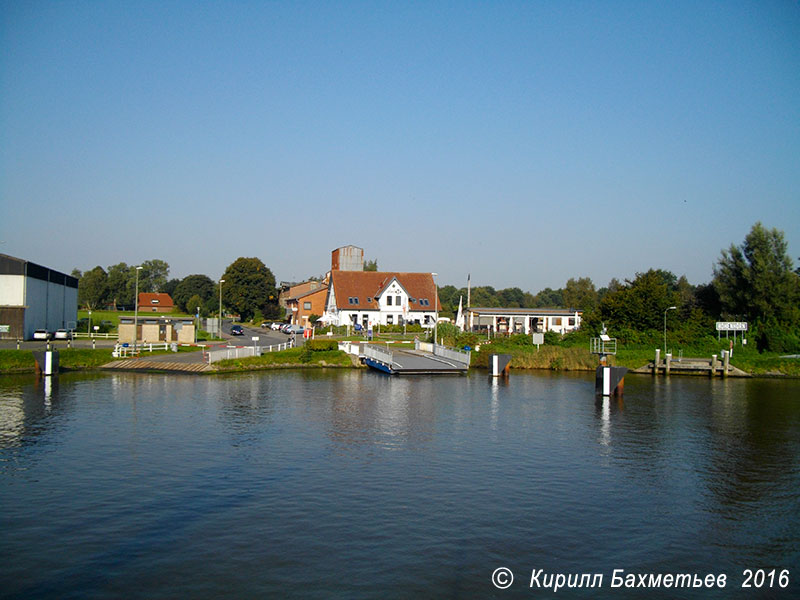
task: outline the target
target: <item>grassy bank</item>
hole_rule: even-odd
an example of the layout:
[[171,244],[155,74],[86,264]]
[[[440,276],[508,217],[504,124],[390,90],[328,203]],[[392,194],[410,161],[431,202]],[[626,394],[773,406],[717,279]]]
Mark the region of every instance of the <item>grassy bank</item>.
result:
[[[59,365],[61,370],[83,370],[96,368],[112,360],[111,349],[74,349],[59,349]],[[0,350],[0,374],[15,373],[31,373],[36,371],[36,365],[32,350]]]
[[[512,354],[511,367],[519,369],[586,370],[592,371],[598,366],[598,357],[590,353],[588,340],[568,339],[552,344],[542,345],[539,349],[521,336],[513,336],[509,338],[498,338],[489,343],[481,342],[480,352],[472,352],[472,366],[488,367],[488,354],[493,353]],[[755,348],[738,345],[731,360],[732,365],[753,375],[775,375],[800,377],[800,359],[783,358],[777,353],[759,353]],[[654,361],[656,344],[620,344],[617,355],[609,358],[611,364],[636,369]],[[708,337],[681,348],[671,349],[676,358],[682,353],[683,357],[710,358],[715,353],[719,358],[726,341]]]
[[231,372],[278,368],[315,367],[351,368],[355,366],[349,355],[343,352],[335,350],[308,351],[303,348],[293,348],[282,351],[267,353],[260,356],[224,360],[214,364],[218,372]]

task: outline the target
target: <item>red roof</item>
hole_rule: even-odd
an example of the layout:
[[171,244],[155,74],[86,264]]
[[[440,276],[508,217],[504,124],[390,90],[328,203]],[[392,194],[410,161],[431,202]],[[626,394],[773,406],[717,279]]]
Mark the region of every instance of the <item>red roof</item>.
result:
[[140,307],[146,305],[150,306],[169,307],[173,307],[174,305],[173,301],[170,295],[165,293],[139,293],[138,303]]
[[[431,273],[413,273],[362,271],[331,271],[331,283],[335,296],[337,307],[341,309],[380,310],[375,297],[380,295],[395,278],[409,295],[408,311],[433,311],[437,305],[441,306],[436,295],[436,289]],[[347,301],[351,297],[357,297],[359,301],[358,305],[352,305]],[[420,303],[420,299],[427,299],[430,304],[426,305]]]

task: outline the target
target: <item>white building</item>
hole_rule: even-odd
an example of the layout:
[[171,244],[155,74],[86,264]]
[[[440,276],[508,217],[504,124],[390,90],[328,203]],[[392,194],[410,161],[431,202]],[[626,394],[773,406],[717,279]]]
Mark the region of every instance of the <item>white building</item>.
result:
[[366,328],[377,325],[416,324],[433,326],[439,304],[436,287],[431,273],[372,272],[366,271],[348,271],[332,270],[323,319],[338,326],[358,324]]
[[533,308],[506,308],[492,307],[490,308],[466,308],[467,329],[471,331],[488,330],[494,333],[522,333],[529,334],[533,332],[543,333],[549,331],[553,331],[563,335],[580,328],[582,311],[571,309]]
[[36,329],[46,329],[51,332],[57,329],[74,327],[77,319],[78,279],[65,274],[18,258],[0,254],[0,339],[30,339]]

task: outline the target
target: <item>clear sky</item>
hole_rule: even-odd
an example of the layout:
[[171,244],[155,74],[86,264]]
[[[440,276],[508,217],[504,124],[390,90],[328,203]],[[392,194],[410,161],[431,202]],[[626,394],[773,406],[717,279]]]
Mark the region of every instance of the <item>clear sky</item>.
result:
[[793,260],[800,256],[800,3],[795,1],[549,2],[53,2],[0,0],[0,252],[66,271],[158,258],[170,263],[172,278],[200,272],[216,278],[239,256],[259,256],[280,280],[298,280],[327,271],[332,248],[357,244],[384,270],[437,272],[439,284],[465,285],[468,272],[474,285],[517,286],[527,291],[561,287],[569,277],[590,276],[598,287],[652,267],[686,275],[691,283],[707,283],[722,248],[741,243],[755,221],[784,230]]

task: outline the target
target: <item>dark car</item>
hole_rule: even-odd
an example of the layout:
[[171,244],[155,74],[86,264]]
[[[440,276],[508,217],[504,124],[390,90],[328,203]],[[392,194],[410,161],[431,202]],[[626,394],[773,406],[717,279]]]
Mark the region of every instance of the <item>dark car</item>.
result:
[[231,330],[231,335],[239,336],[243,336],[244,335],[244,331],[241,325],[232,325]]

